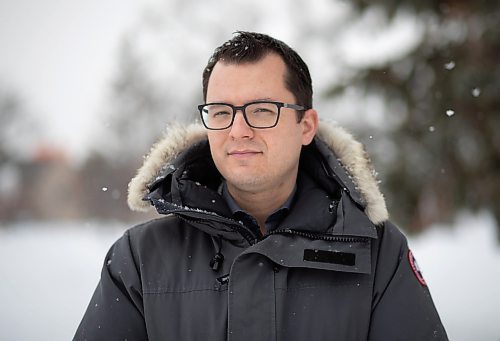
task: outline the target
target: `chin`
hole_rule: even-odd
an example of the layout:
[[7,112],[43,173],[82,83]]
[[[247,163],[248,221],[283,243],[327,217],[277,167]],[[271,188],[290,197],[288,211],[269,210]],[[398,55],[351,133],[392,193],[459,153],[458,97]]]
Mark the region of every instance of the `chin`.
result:
[[225,177],[226,181],[233,186],[241,190],[248,191],[252,191],[257,189],[262,186],[264,182],[262,177],[254,175],[232,174],[232,176]]

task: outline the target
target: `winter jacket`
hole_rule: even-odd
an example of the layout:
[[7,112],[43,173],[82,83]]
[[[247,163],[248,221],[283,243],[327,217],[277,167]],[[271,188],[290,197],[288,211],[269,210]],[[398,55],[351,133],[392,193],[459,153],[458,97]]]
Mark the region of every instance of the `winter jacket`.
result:
[[322,124],[313,142],[302,150],[295,198],[290,211],[277,228],[262,236],[233,218],[220,193],[221,177],[211,158],[205,131],[199,126],[172,129],[164,140],[155,146],[129,187],[129,205],[135,209],[144,209],[151,203],[163,217],[129,229],[111,248],[105,259],[100,281],[75,336],[75,340],[288,340],[448,340],[425,283],[402,233],[389,222],[385,202],[362,146],[340,127]]

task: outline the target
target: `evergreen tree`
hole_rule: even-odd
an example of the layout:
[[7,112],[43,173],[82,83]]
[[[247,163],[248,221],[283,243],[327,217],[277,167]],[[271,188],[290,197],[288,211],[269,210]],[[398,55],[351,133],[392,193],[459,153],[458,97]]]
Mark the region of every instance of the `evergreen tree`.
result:
[[[365,95],[376,94],[384,97],[387,103],[395,102],[401,105],[387,107],[386,117],[397,116],[399,124],[386,130],[381,138],[392,143],[392,157],[382,167],[383,180],[382,185],[388,192],[389,203],[397,221],[412,230],[419,230],[434,222],[451,220],[460,209],[488,209],[494,213],[496,220],[500,222],[500,96],[500,69],[498,65],[500,50],[500,3],[493,1],[406,1],[381,0],[377,1],[354,1],[360,14],[376,6],[385,10],[388,20],[401,10],[411,12],[424,24],[424,35],[416,49],[395,61],[376,67],[370,67],[360,71],[350,86],[354,85],[363,90]],[[330,96],[341,96],[347,87],[341,85],[330,88]],[[384,159],[383,154],[388,152],[387,148],[374,148],[376,159]],[[368,147],[372,144],[366,136],[373,135],[373,131],[364,131]]]

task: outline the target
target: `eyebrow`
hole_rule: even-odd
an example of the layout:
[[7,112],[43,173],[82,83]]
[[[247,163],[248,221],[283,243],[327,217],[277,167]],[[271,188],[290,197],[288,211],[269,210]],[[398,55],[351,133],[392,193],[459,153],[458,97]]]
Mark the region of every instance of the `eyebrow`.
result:
[[[277,101],[273,99],[268,97],[263,97],[265,98],[258,98],[247,101],[245,103],[259,102],[262,101]],[[229,102],[225,101],[213,101],[210,103],[225,103],[230,104]]]

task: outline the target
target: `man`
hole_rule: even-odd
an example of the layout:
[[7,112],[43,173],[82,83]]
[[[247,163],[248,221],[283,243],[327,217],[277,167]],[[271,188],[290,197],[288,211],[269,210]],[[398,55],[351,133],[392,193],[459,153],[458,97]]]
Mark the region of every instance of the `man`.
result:
[[386,207],[361,144],[339,127],[319,124],[317,113],[312,107],[312,86],[307,66],[289,46],[266,35],[239,31],[233,39],[216,49],[203,74],[204,104],[199,106],[202,125],[171,129],[164,140],[156,145],[129,187],[129,205],[134,209],[144,209],[151,204],[163,217],[130,229],[112,247],[106,257],[100,281],[76,334],[75,340],[381,340],[446,340],[447,336],[434,306],[427,286],[401,232],[389,222]]

